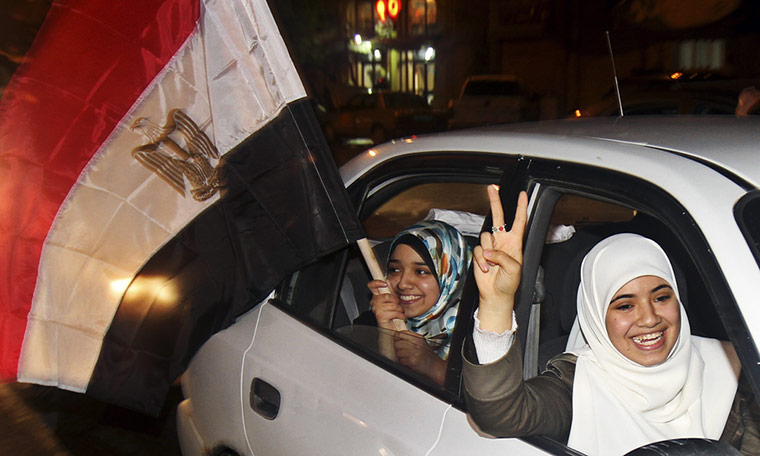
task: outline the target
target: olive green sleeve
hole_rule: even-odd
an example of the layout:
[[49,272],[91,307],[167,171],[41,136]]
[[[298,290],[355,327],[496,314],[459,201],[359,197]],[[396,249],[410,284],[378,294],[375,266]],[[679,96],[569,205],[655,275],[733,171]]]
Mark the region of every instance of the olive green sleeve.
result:
[[463,390],[468,413],[481,430],[496,437],[515,437],[531,435],[546,435],[564,442],[569,434],[572,415],[572,386],[575,368],[576,355],[562,354],[550,360],[545,371],[538,376],[526,381],[522,379],[522,359],[519,344],[515,343],[504,356],[495,362],[483,365],[477,363],[477,356],[472,346],[472,341],[468,338],[463,347]]
[[743,371],[740,376],[737,390],[732,407],[720,440],[740,450],[743,455],[755,455],[760,454],[760,406],[757,401],[748,378]]

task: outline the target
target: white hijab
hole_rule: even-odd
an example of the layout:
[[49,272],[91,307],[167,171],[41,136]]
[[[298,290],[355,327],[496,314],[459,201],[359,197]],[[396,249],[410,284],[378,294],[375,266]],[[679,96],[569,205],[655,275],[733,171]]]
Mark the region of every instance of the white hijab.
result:
[[680,301],[673,270],[665,253],[656,243],[639,235],[627,233],[610,237],[597,244],[586,256],[581,267],[581,281],[577,295],[578,321],[586,343],[572,352],[578,355],[573,388],[573,414],[568,446],[591,455],[621,455],[642,445],[668,439],[696,437],[718,439],[722,433],[735,396],[739,368],[734,354],[727,354],[723,344],[717,340],[691,336],[689,323],[681,302],[681,327],[677,342],[665,362],[657,366],[645,367],[623,356],[610,341],[605,322],[608,304],[620,288],[633,279],[643,276],[657,276],[667,281]]

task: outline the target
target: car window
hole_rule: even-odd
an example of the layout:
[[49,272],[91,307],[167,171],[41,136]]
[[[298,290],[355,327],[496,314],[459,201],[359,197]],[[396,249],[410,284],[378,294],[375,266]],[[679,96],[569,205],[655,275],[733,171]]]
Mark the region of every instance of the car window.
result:
[[[391,239],[401,230],[426,218],[443,220],[457,227],[465,236],[471,247],[477,244],[477,237],[483,220],[489,209],[485,182],[462,182],[455,179],[442,182],[423,182],[409,185],[399,181],[395,183],[399,190],[385,189],[381,197],[384,201],[373,210],[367,211],[361,221],[374,246],[373,250],[378,261],[383,269],[389,253]],[[355,251],[348,258],[344,282],[341,288],[341,294],[333,323],[336,334],[347,339],[372,355],[379,356],[395,364],[399,361],[395,356],[394,340],[398,341],[398,335],[376,328],[370,306],[371,294],[367,286],[370,276],[364,261],[359,252]],[[411,350],[423,353],[426,345],[437,352],[441,347],[435,341],[409,338]],[[420,383],[436,389],[444,387],[419,373],[399,366],[405,374]]]
[[[673,265],[681,294],[690,319],[693,333],[704,336],[727,340],[726,330],[720,322],[715,301],[708,292],[706,285],[709,281],[700,270],[689,251],[695,247],[686,244],[679,233],[672,230],[659,214],[628,200],[616,202],[607,195],[581,194],[556,187],[544,193],[551,194],[555,192],[556,203],[548,196],[543,197],[543,204],[552,204],[551,216],[542,228],[546,230],[545,242],[541,249],[541,266],[544,270],[547,299],[546,315],[560,315],[559,321],[555,318],[547,318],[544,323],[552,328],[540,336],[542,342],[567,334],[574,318],[575,298],[579,281],[580,262],[587,251],[600,240],[614,234],[625,232],[637,233],[654,240],[666,251]],[[550,310],[553,305],[557,310]]]
[[611,235],[624,232],[637,233],[656,241],[668,254],[675,271],[680,293],[690,319],[693,333],[700,335],[726,340],[727,336],[719,321],[715,306],[706,289],[705,284],[687,250],[672,232],[657,217],[634,206],[574,193],[558,192],[555,204],[547,194],[544,204],[553,204],[549,223],[536,229],[546,229],[546,234],[538,237],[546,240],[540,249],[539,267],[542,271],[542,283],[540,287],[544,292],[541,310],[540,332],[538,351],[538,370],[542,370],[550,358],[564,351],[566,342],[575,318],[577,289],[580,282],[580,264],[586,253],[598,242]]
[[[420,157],[415,161],[393,162],[373,170],[372,174],[354,184],[349,193],[362,196],[354,202],[360,210],[360,219],[377,258],[383,269],[387,257],[391,239],[402,229],[426,218],[432,211],[436,218],[458,226],[471,246],[476,245],[483,220],[489,209],[486,187],[490,183],[499,183],[502,169],[494,167],[493,162],[514,164],[514,160],[487,156],[481,165],[477,156],[471,155],[457,157]],[[458,382],[444,384],[410,368],[404,367],[394,355],[394,334],[377,328],[370,307],[371,294],[367,286],[372,277],[357,246],[350,246],[301,269],[283,282],[274,303],[314,328],[323,332],[359,355],[394,372],[399,376],[433,393],[443,395],[453,402],[458,394]],[[435,340],[410,339],[412,350],[428,348],[438,352]]]

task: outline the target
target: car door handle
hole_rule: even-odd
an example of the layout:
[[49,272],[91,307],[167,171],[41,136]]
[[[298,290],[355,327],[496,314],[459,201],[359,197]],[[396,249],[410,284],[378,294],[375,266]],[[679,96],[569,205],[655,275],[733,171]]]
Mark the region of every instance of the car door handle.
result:
[[251,382],[250,395],[250,406],[254,411],[266,419],[273,420],[277,417],[280,405],[280,392],[270,384],[256,377]]

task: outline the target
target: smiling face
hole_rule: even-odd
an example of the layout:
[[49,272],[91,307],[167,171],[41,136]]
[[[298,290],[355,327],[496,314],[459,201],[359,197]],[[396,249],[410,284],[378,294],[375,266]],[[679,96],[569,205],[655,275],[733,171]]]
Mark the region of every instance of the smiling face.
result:
[[407,318],[419,316],[431,309],[438,299],[440,292],[438,280],[435,274],[415,250],[407,244],[398,244],[394,249],[388,264],[388,273],[387,280],[393,291],[398,298]]
[[677,341],[681,324],[679,302],[673,290],[664,279],[654,276],[642,276],[628,282],[616,292],[608,308],[605,321],[608,334],[612,343],[620,353],[629,359],[643,366],[655,366],[665,361]]

